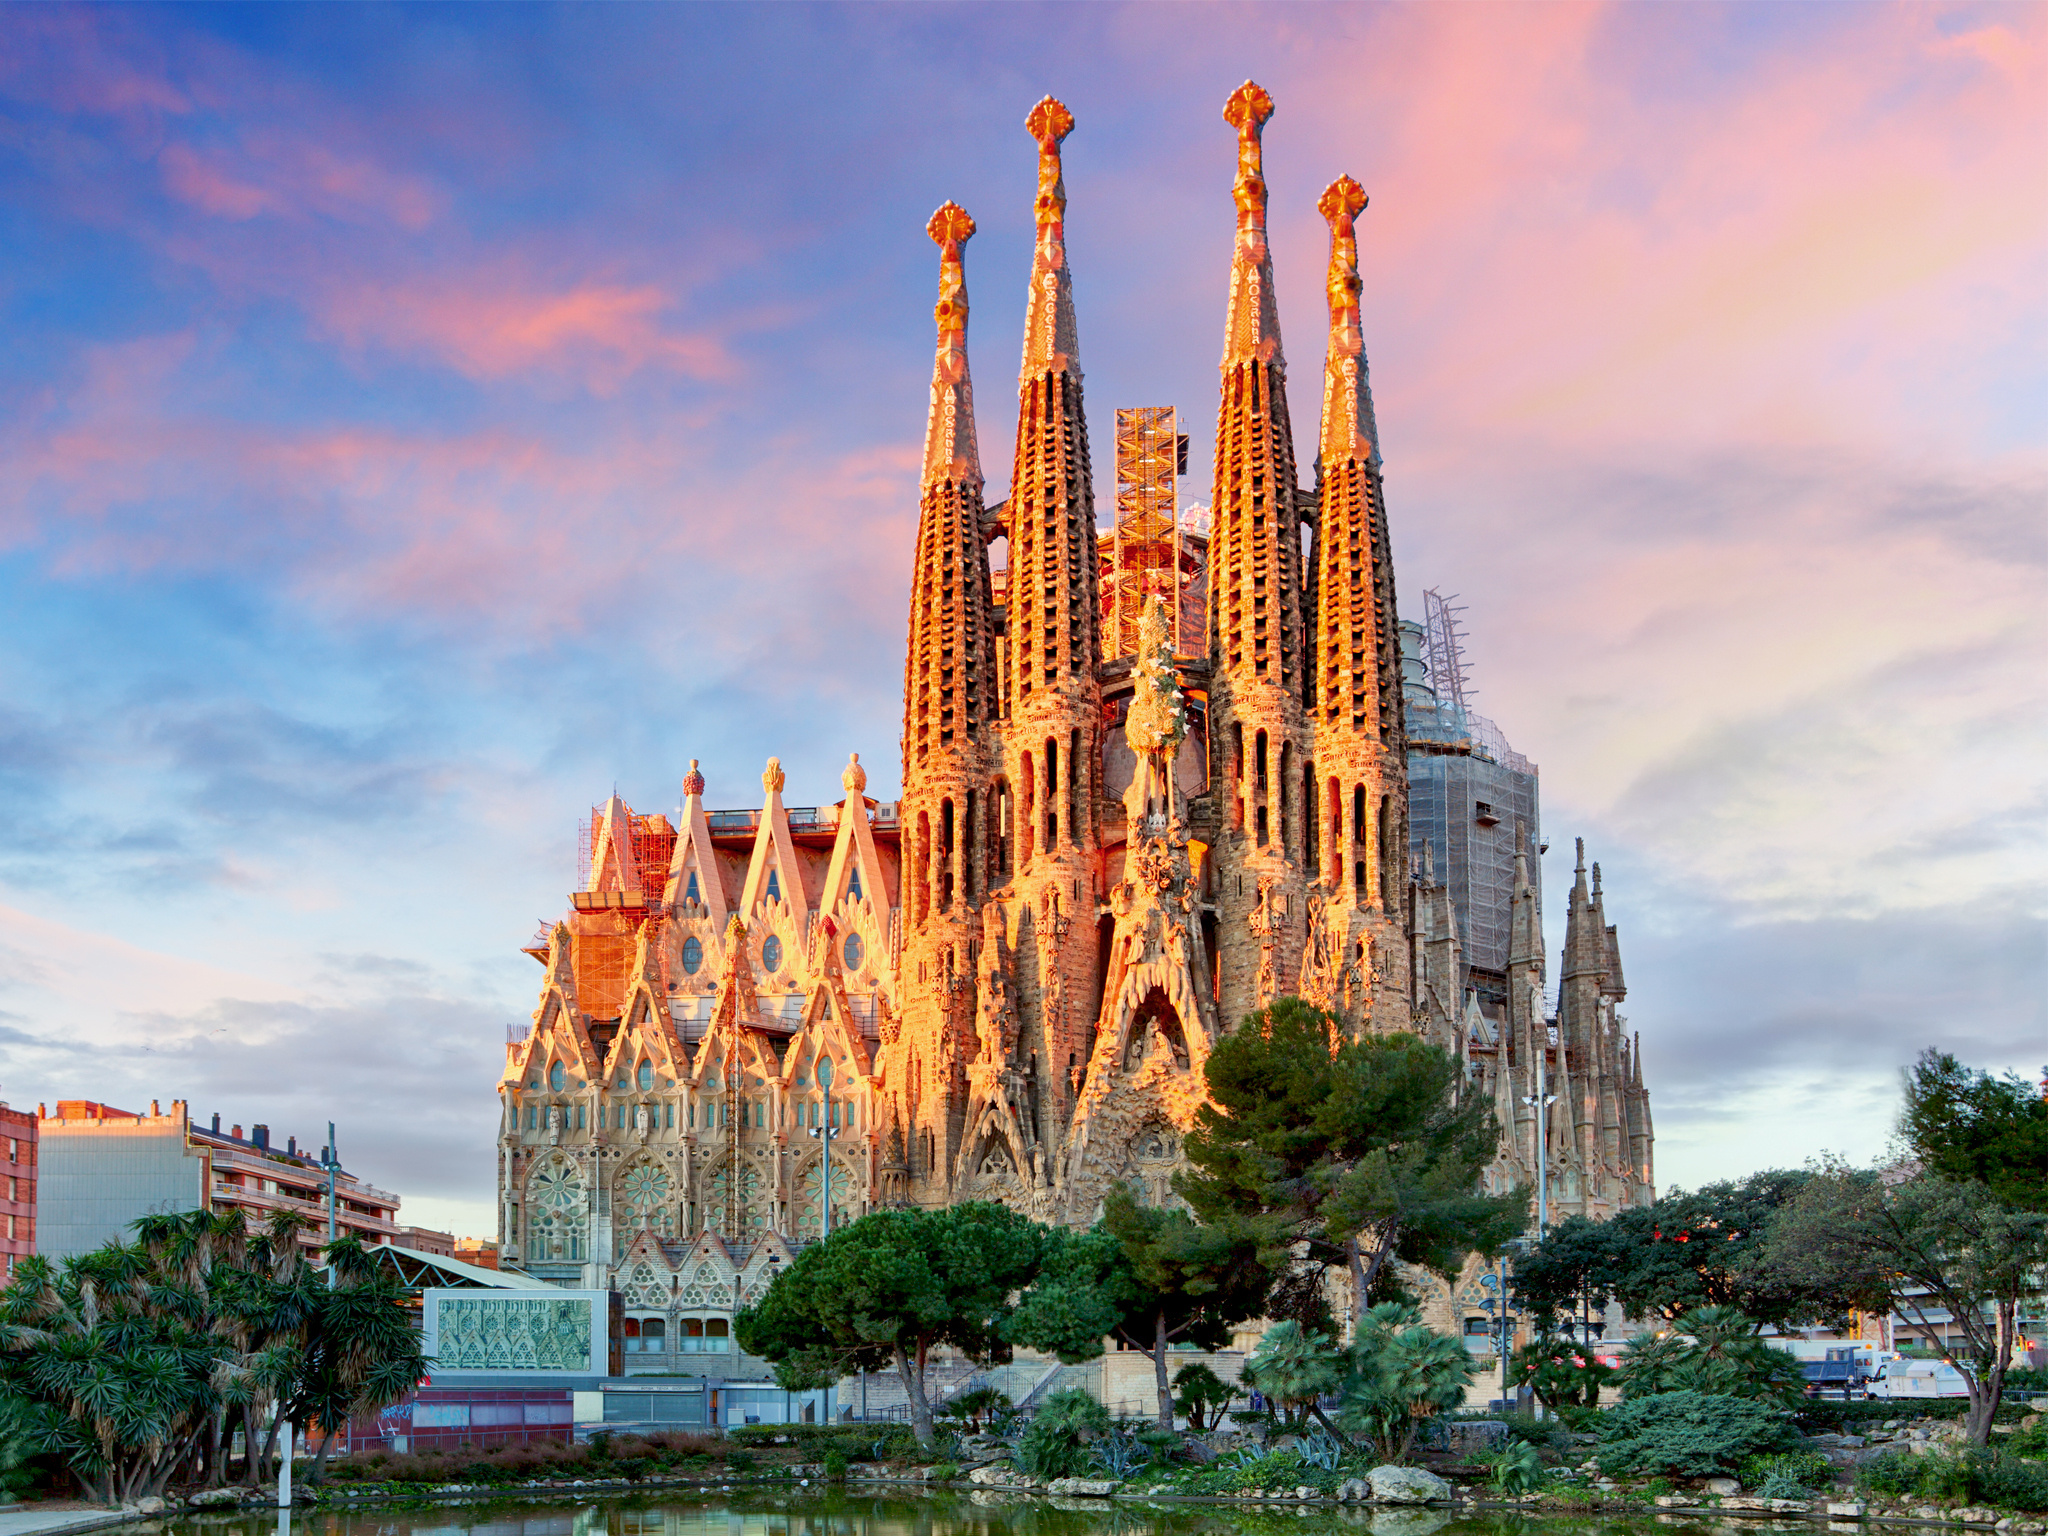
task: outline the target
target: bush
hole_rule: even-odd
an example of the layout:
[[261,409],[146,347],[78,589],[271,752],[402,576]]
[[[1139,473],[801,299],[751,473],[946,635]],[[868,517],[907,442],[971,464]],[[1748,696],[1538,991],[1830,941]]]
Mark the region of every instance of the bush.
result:
[[1736,1468],[1745,1458],[1794,1447],[1798,1438],[1788,1415],[1763,1399],[1693,1391],[1675,1391],[1630,1398],[1601,1417],[1599,1458],[1603,1472],[1697,1477],[1721,1474]]
[[1741,1465],[1738,1476],[1745,1487],[1761,1491],[1765,1484],[1775,1478],[1798,1489],[1798,1493],[1765,1494],[1764,1497],[1800,1497],[1810,1490],[1824,1490],[1834,1483],[1834,1466],[1819,1452],[1801,1450],[1746,1458]]
[[848,1458],[836,1448],[827,1452],[823,1464],[825,1479],[831,1482],[844,1482],[848,1474]]
[[1885,1454],[1865,1463],[1859,1473],[1859,1483],[1871,1492],[1892,1497],[1910,1497],[1966,1503],[1983,1503],[2028,1512],[2048,1511],[2048,1469],[1999,1452],[1970,1449],[1954,1454]]
[[1539,1451],[1530,1442],[1512,1439],[1498,1451],[1486,1453],[1482,1461],[1490,1466],[1490,1483],[1496,1491],[1508,1497],[1519,1497],[1536,1491],[1542,1487],[1548,1475]]
[[726,1463],[731,1472],[743,1474],[752,1471],[756,1464],[756,1457],[748,1450],[735,1448],[726,1453]]
[[1107,1410],[1084,1390],[1069,1389],[1049,1394],[1023,1435],[1016,1458],[1019,1466],[1031,1476],[1044,1480],[1081,1475],[1090,1468],[1089,1443],[1112,1427]]

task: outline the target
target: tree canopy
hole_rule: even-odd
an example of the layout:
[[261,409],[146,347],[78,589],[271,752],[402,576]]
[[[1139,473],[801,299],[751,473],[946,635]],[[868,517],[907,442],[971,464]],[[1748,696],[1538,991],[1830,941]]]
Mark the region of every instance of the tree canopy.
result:
[[863,1217],[802,1252],[759,1302],[740,1311],[734,1330],[741,1347],[774,1363],[779,1384],[790,1390],[822,1386],[854,1370],[897,1370],[907,1394],[918,1440],[929,1444],[934,1433],[924,1374],[931,1349],[949,1345],[980,1365],[1008,1360],[1012,1348],[1005,1331],[1016,1296],[1036,1277],[1054,1234],[999,1203],[971,1202],[936,1210],[883,1210]]
[[1900,1130],[1923,1170],[1950,1181],[1978,1181],[2011,1206],[2048,1213],[2048,1103],[2041,1091],[2016,1075],[1996,1076],[1964,1066],[1953,1055],[1929,1048],[1906,1074]]
[[1026,1293],[1006,1329],[1013,1342],[1054,1354],[1069,1364],[1101,1354],[1105,1336],[1117,1336],[1154,1358],[1159,1427],[1172,1428],[1175,1401],[1169,1375],[1169,1350],[1178,1343],[1216,1349],[1228,1343],[1233,1325],[1260,1314],[1272,1274],[1244,1226],[1219,1227],[1199,1223],[1182,1210],[1141,1206],[1128,1188],[1118,1186],[1107,1195],[1103,1220],[1086,1232],[1053,1234],[1038,1278]]
[[1768,1270],[1793,1286],[1823,1287],[1863,1296],[1871,1311],[1890,1307],[1929,1333],[1942,1315],[1963,1335],[1964,1346],[1951,1357],[1970,1394],[1967,1435],[1975,1445],[1985,1446],[2002,1394],[2020,1298],[2038,1285],[2037,1274],[2048,1261],[2048,1215],[2006,1205],[1984,1183],[1925,1176],[1905,1179],[1874,1172],[1835,1167],[1813,1178],[1778,1220],[1764,1259]]
[[226,1474],[222,1450],[238,1417],[246,1432],[248,1481],[261,1481],[281,1420],[319,1420],[332,1435],[353,1411],[384,1406],[408,1392],[426,1367],[403,1308],[404,1288],[377,1268],[353,1239],[328,1245],[332,1280],[311,1265],[296,1234],[303,1220],[286,1212],[252,1236],[239,1213],[194,1212],[146,1217],[135,1224],[136,1239],[56,1262],[41,1256],[24,1262],[0,1297],[0,1392],[15,1402],[15,1418],[37,1452],[60,1454],[95,1500],[115,1504],[161,1493],[178,1469],[206,1461],[216,1483]]
[[1624,1210],[1605,1222],[1572,1215],[1554,1226],[1515,1266],[1515,1292],[1542,1330],[1555,1326],[1558,1316],[1599,1310],[1611,1298],[1633,1316],[1653,1315],[1674,1320],[1701,1307],[1734,1307],[1756,1324],[1782,1328],[1842,1320],[1866,1301],[1861,1290],[1839,1286],[1818,1272],[1797,1276],[1761,1261],[1777,1218],[1814,1175],[1805,1170],[1764,1170],[1741,1180],[1712,1183],[1694,1191],[1675,1190],[1649,1206]]
[[1490,1196],[1480,1193],[1480,1175],[1498,1151],[1498,1127],[1486,1100],[1462,1093],[1463,1071],[1454,1056],[1408,1033],[1344,1040],[1331,1015],[1297,998],[1280,998],[1217,1043],[1204,1068],[1210,1101],[1199,1108],[1185,1147],[1190,1166],[1175,1183],[1204,1224],[1241,1230],[1264,1251],[1294,1245],[1296,1283],[1277,1286],[1269,1311],[1297,1315],[1312,1326],[1321,1322],[1321,1275],[1331,1265],[1344,1265],[1352,1276],[1354,1316],[1362,1311],[1389,1258],[1398,1258],[1454,1276],[1470,1252],[1494,1253],[1527,1222],[1528,1190]]

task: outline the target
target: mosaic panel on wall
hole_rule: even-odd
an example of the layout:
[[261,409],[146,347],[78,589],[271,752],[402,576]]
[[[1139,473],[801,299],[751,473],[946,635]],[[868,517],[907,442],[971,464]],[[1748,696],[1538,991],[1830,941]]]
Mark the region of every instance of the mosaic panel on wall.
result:
[[551,1299],[481,1295],[439,1298],[437,1314],[438,1329],[436,1367],[442,1370],[555,1370],[585,1373],[591,1369],[592,1301],[587,1297]]

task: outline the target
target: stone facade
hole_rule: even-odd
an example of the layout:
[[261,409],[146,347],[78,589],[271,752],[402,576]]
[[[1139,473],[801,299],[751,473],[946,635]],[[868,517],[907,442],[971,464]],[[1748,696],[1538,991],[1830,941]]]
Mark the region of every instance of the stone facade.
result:
[[1556,1211],[1610,1209],[1650,1194],[1650,1129],[1638,1055],[1621,1034],[1619,960],[1596,881],[1574,903],[1558,1019],[1547,1020],[1533,896],[1518,931],[1518,996],[1494,1019],[1472,999],[1446,890],[1410,862],[1394,581],[1359,313],[1355,225],[1366,198],[1343,177],[1320,202],[1331,229],[1330,323],[1315,485],[1299,486],[1267,237],[1261,135],[1273,103],[1248,82],[1225,108],[1240,148],[1207,580],[1206,654],[1176,654],[1164,602],[1145,613],[1135,656],[1104,656],[1095,518],[1060,158],[1073,117],[1049,98],[1027,120],[1040,164],[1010,497],[985,504],[966,347],[968,214],[950,202],[932,217],[940,291],[906,662],[901,801],[877,803],[856,753],[836,805],[790,808],[771,758],[758,812],[707,812],[693,761],[676,823],[611,800],[591,816],[585,888],[527,950],[546,972],[532,1027],[506,1051],[500,1157],[503,1262],[568,1283],[615,1286],[669,1337],[741,1303],[798,1244],[880,1205],[997,1198],[1044,1220],[1086,1224],[1117,1181],[1164,1202],[1203,1088],[1202,1067],[1219,1034],[1277,995],[1308,995],[1354,1030],[1417,1029],[1461,1056],[1506,1128],[1491,1183],[1531,1180],[1536,1147],[1525,1119],[1540,1057],[1558,1101],[1550,1128]]

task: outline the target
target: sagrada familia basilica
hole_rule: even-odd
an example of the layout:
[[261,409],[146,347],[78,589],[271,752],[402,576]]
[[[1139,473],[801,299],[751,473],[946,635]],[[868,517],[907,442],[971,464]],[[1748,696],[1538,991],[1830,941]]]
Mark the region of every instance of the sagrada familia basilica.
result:
[[1616,1010],[1625,993],[1613,930],[1580,856],[1554,1017],[1548,1017],[1538,895],[1518,859],[1504,1005],[1468,988],[1449,893],[1410,852],[1401,663],[1380,451],[1361,334],[1355,224],[1367,197],[1349,176],[1332,181],[1317,204],[1331,232],[1320,427],[1307,486],[1298,466],[1268,240],[1262,137],[1273,103],[1249,82],[1225,106],[1239,150],[1210,528],[1132,603],[1097,524],[1060,163],[1072,115],[1049,97],[1029,113],[1039,182],[1008,500],[987,504],[968,363],[967,213],[949,201],[928,224],[940,258],[937,334],[912,568],[900,801],[878,803],[855,753],[836,804],[793,808],[771,758],[758,811],[707,811],[693,761],[676,822],[611,800],[591,817],[586,885],[528,950],[545,970],[532,1029],[507,1049],[499,1168],[503,1259],[540,1277],[624,1290],[630,1307],[696,1337],[758,1291],[795,1244],[879,1206],[995,1198],[1047,1221],[1087,1223],[1119,1181],[1166,1201],[1213,1042],[1266,1002],[1294,993],[1333,1011],[1351,1031],[1416,1031],[1461,1057],[1504,1128],[1490,1186],[1532,1182],[1544,1162],[1553,1212],[1600,1215],[1652,1198],[1652,1130],[1639,1059]]

